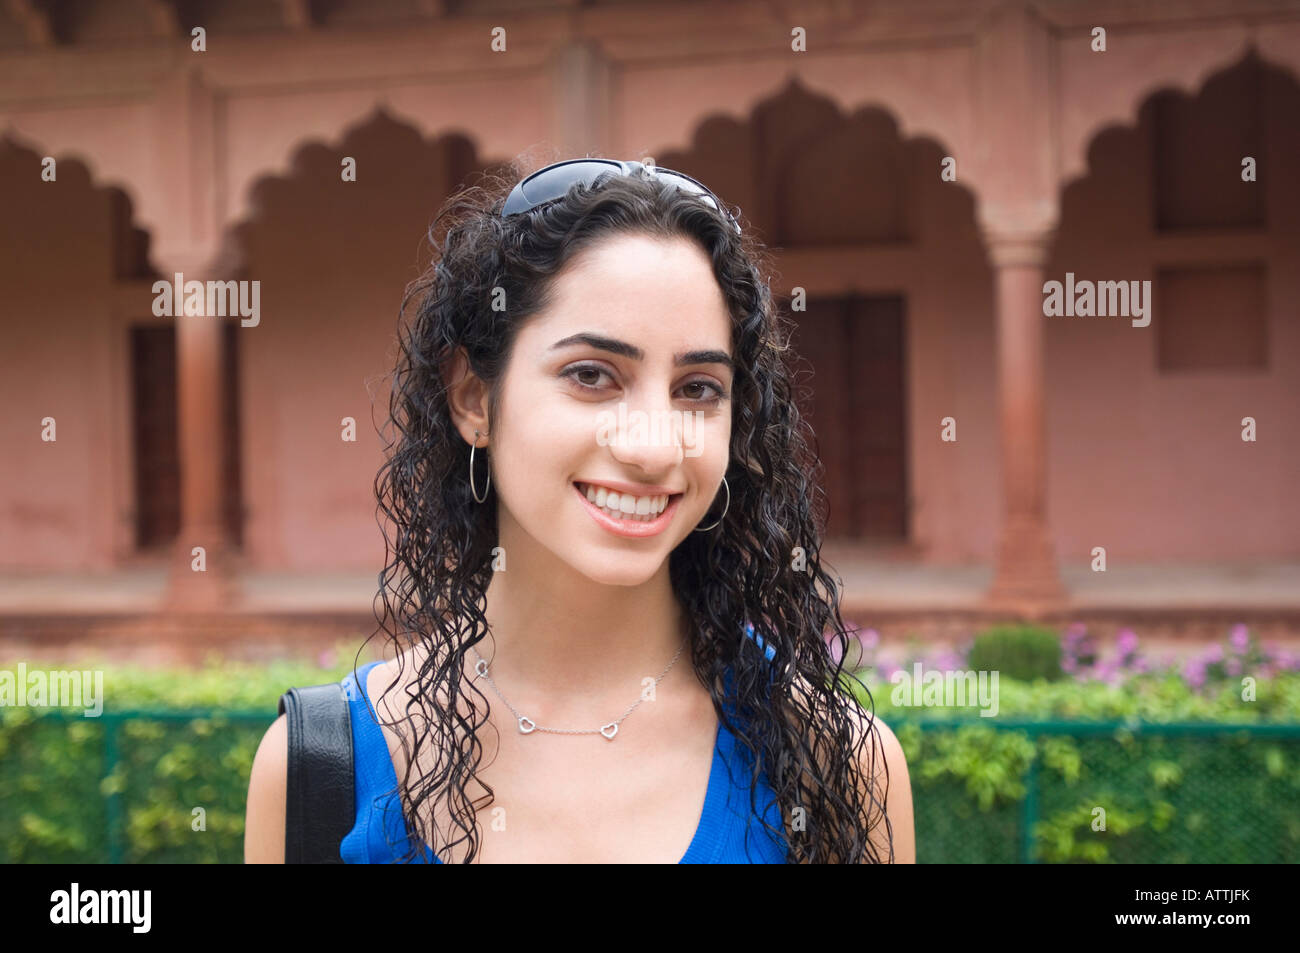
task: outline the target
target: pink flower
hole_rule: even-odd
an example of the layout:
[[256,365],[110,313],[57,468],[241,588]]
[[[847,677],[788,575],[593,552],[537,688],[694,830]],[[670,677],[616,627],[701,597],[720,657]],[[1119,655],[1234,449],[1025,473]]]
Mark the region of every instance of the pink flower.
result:
[[1204,656],[1208,662],[1214,662],[1221,661],[1224,656],[1223,648],[1219,643],[1215,643],[1208,648]]
[[962,668],[962,659],[953,651],[948,650],[939,654],[935,660],[934,667],[942,671],[950,671]]
[[860,640],[864,647],[870,649],[874,648],[879,645],[880,638],[879,634],[874,628],[870,628],[861,633]]
[[1243,653],[1249,648],[1249,634],[1247,626],[1243,624],[1238,624],[1231,629],[1230,641],[1234,649],[1239,653]]
[[329,668],[333,667],[336,661],[336,653],[334,649],[325,649],[318,654],[317,661],[320,667],[325,668]]
[[1122,657],[1131,653],[1136,649],[1138,642],[1138,638],[1132,630],[1126,628],[1119,633],[1118,640],[1118,649]]
[[844,654],[844,649],[839,639],[835,637],[828,638],[827,648],[830,652],[832,660],[838,665]]

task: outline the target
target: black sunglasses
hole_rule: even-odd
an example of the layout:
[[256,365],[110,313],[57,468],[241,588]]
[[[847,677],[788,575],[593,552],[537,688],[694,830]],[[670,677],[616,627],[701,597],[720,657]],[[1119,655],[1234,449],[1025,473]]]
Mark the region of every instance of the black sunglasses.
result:
[[515,185],[508,197],[501,213],[502,218],[534,209],[540,206],[563,198],[574,184],[596,185],[601,178],[610,176],[653,173],[674,186],[696,195],[726,216],[737,232],[741,233],[740,225],[731,213],[705,185],[682,173],[639,162],[597,158],[560,160],[529,175]]

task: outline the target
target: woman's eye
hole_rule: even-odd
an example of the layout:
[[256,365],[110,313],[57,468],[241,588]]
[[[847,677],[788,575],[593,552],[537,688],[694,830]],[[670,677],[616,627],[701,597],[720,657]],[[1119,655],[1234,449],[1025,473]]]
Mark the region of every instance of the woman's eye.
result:
[[[561,371],[561,376],[570,379],[580,392],[594,392],[603,390],[609,385],[605,379],[613,380],[612,374],[603,368],[592,365],[576,365]],[[678,392],[686,399],[695,403],[714,405],[729,396],[721,386],[706,380],[695,380],[682,385]]]
[[[686,394],[688,399],[703,403],[716,403],[728,395],[720,387],[707,381],[700,380],[689,382],[683,386],[683,392],[690,392]],[[696,388],[702,389],[697,391]]]
[[589,365],[579,365],[565,370],[561,375],[569,378],[583,390],[599,390],[601,378],[609,376],[607,372],[601,368]]

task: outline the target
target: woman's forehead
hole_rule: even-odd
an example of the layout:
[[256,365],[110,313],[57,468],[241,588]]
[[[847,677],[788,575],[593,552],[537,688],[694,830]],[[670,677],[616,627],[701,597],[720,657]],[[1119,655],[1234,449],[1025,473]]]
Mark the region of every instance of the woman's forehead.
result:
[[526,329],[533,344],[548,348],[554,341],[583,331],[624,340],[630,335],[640,339],[632,342],[645,350],[667,347],[708,347],[728,349],[730,340],[730,318],[724,297],[702,248],[684,239],[666,240],[626,236],[583,251],[555,278],[547,306]]

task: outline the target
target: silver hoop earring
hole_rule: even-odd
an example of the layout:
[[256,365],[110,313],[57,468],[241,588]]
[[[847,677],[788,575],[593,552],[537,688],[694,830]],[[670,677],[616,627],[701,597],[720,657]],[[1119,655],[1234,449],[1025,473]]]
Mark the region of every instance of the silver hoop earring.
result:
[[481,499],[477,492],[474,476],[474,459],[476,447],[476,442],[481,433],[475,430],[475,442],[471,444],[471,451],[469,465],[469,479],[471,491],[477,503],[481,503],[485,502],[490,491],[491,480],[490,465],[489,465],[487,485]]
[[726,493],[726,502],[723,512],[715,523],[707,527],[701,528],[696,528],[694,532],[703,532],[713,529],[720,524],[726,513],[729,508],[730,498],[729,486],[724,475],[723,480],[723,486]]

